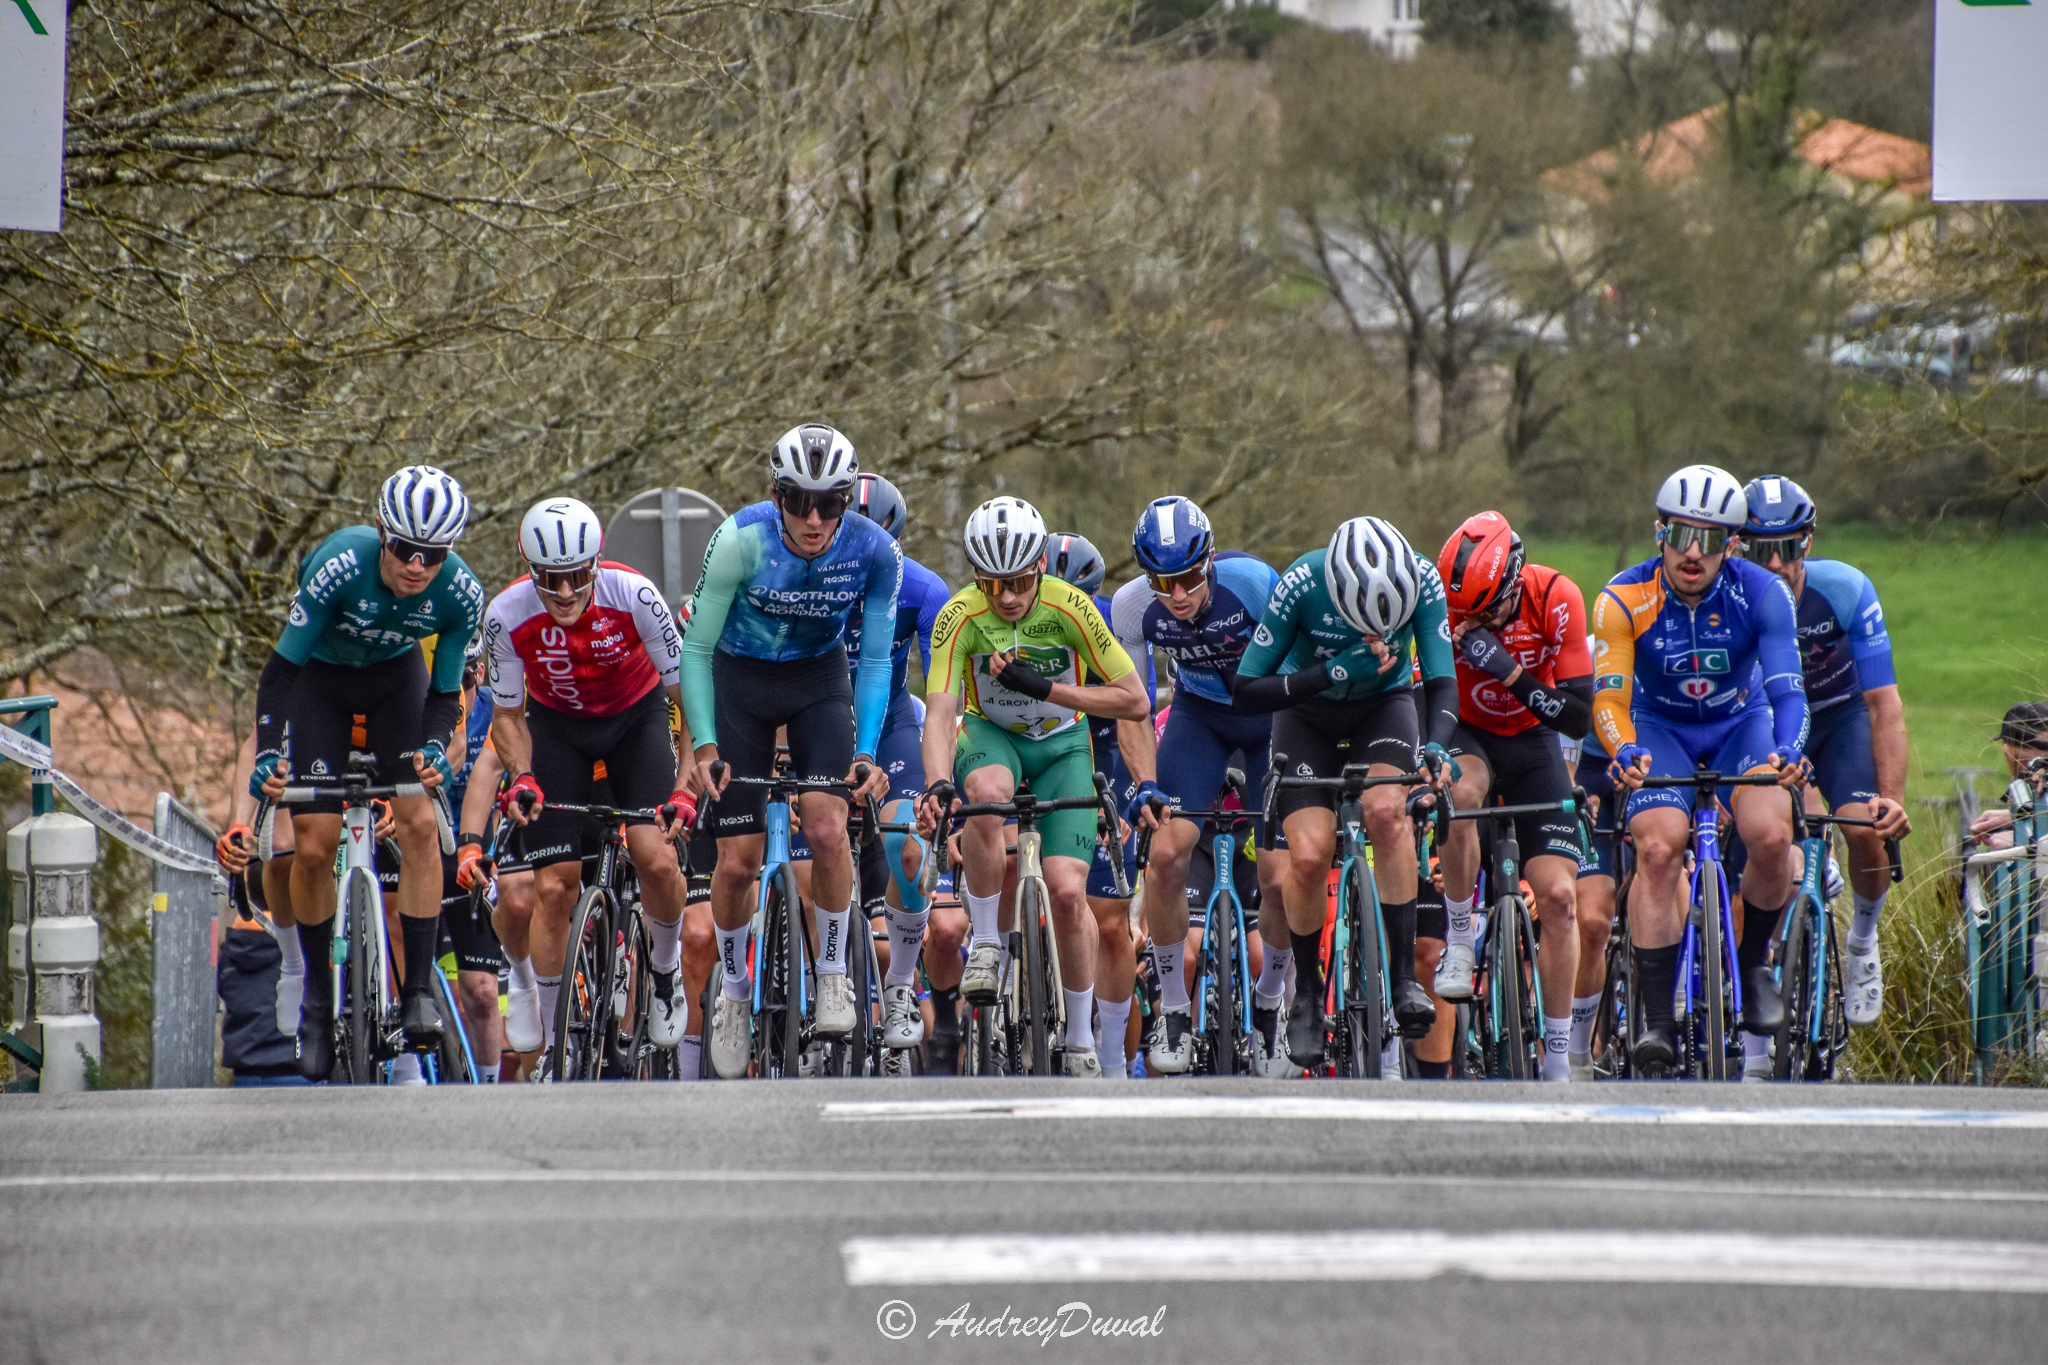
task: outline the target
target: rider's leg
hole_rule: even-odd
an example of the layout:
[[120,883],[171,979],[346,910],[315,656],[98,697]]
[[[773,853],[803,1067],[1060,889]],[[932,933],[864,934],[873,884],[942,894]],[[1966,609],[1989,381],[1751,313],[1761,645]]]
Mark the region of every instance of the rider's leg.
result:
[[1094,916],[1090,914],[1085,892],[1089,863],[1082,859],[1049,855],[1043,859],[1043,871],[1048,892],[1066,1010],[1065,1044],[1070,1048],[1094,1048],[1095,1042],[1093,1013],[1098,929]]
[[1275,848],[1259,850],[1256,860],[1259,901],[1257,924],[1263,952],[1259,975],[1254,987],[1257,1005],[1277,1008],[1284,999],[1286,975],[1292,963],[1293,946],[1287,923],[1284,886],[1289,866],[1289,854],[1284,842]]
[[1793,887],[1791,868],[1791,802],[1801,794],[1774,787],[1735,788],[1732,804],[1737,829],[1749,854],[1741,880],[1743,905],[1741,935],[1736,957],[1743,976],[1745,1050],[1753,1071],[1765,1050],[1767,1036],[1775,1032],[1782,1021],[1782,1002],[1774,980],[1765,965],[1783,913],[1790,900]]
[[1578,962],[1573,981],[1571,1053],[1582,1062],[1589,1062],[1592,1033],[1606,977],[1606,953],[1613,929],[1616,900],[1615,878],[1582,867],[1577,881],[1575,913],[1579,942]]
[[342,829],[342,817],[338,814],[315,813],[294,815],[296,847],[290,870],[290,897],[310,962],[314,945],[304,932],[315,926],[323,953],[337,905],[334,861]]
[[1653,1029],[1666,1036],[1675,1026],[1672,1005],[1685,909],[1685,862],[1691,827],[1685,810],[1675,805],[1661,804],[1645,807],[1629,817],[1629,828],[1637,860],[1630,901],[1631,933],[1637,968],[1635,999],[1640,1007],[1641,1032]]
[[565,969],[571,919],[581,888],[581,856],[562,856],[535,869],[535,910],[530,923],[529,945],[537,982],[544,1032],[552,1037],[559,992]]
[[[920,885],[927,848],[921,836],[892,831],[882,839],[888,874],[885,915],[889,926],[890,948],[887,984],[909,985],[914,982],[930,916],[929,901]],[[914,811],[909,800],[895,800],[883,809],[884,823],[908,823]]]
[[401,921],[405,955],[403,992],[408,995],[428,995],[439,946],[442,876],[438,830],[434,810],[427,796],[394,798],[392,805],[398,843],[402,857],[396,902]]
[[1162,1007],[1169,1011],[1190,1009],[1190,1001],[1185,981],[1185,947],[1190,926],[1186,893],[1190,858],[1202,831],[1193,821],[1174,819],[1155,834],[1151,847],[1151,860],[1145,872],[1146,890],[1143,905],[1145,922],[1151,938],[1155,974],[1160,986]]
[[[1002,902],[1008,832],[1001,816],[977,816],[968,820],[960,840],[965,867],[956,873],[955,879],[967,907],[971,924],[970,948],[997,942],[999,935],[998,919]],[[1013,797],[1018,775],[999,761],[980,766],[966,773],[961,788],[966,803],[1004,803]]]
[[[1417,911],[1417,855],[1412,826],[1406,811],[1407,789],[1396,786],[1369,788],[1361,798],[1366,827],[1372,841],[1374,877],[1384,919],[1387,942],[1389,990],[1396,1018],[1407,1037],[1422,1038],[1434,1024],[1437,1011],[1414,976]],[[1372,776],[1395,775],[1404,770],[1375,762],[1370,770]]]
[[[1480,854],[1477,822],[1452,821],[1439,856],[1446,920],[1445,947],[1428,976],[1434,997],[1455,1001],[1470,998],[1476,966],[1475,900]],[[1493,786],[1493,776],[1480,738],[1461,724],[1454,735],[1452,750],[1459,773],[1450,792],[1455,810],[1472,810],[1484,804]]]
[[754,886],[762,871],[766,837],[759,834],[744,834],[718,839],[718,858],[712,878],[711,904],[720,961],[723,969],[722,992],[729,1000],[749,999],[751,982],[747,956],[749,929],[754,907]]
[[1540,928],[1537,967],[1541,990],[1545,1050],[1543,1080],[1569,1080],[1569,1049],[1572,1018],[1569,1003],[1578,965],[1579,942],[1575,920],[1577,860],[1552,853],[1528,857],[1524,871],[1533,895]]

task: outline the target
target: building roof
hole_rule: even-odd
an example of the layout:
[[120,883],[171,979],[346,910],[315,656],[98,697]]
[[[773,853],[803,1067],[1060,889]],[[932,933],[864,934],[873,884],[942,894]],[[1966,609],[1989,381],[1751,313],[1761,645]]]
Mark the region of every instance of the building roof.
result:
[[[1915,197],[1926,195],[1931,189],[1931,154],[1926,144],[1843,119],[1826,118],[1809,110],[1800,119],[1807,129],[1796,147],[1801,160],[1819,171],[1863,183],[1891,185],[1896,191]],[[1692,175],[1712,146],[1715,122],[1723,111],[1718,105],[1677,120],[1638,138],[1633,150],[1645,174],[1655,183],[1671,183]],[[1601,200],[1617,168],[1617,151],[1607,148],[1547,174],[1546,181],[1583,199]]]

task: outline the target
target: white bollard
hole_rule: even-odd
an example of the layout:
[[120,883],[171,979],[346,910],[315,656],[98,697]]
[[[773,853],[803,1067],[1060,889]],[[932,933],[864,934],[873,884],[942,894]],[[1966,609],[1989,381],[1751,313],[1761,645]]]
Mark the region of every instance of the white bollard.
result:
[[[99,926],[93,916],[91,875],[97,860],[97,829],[81,817],[59,812],[36,816],[9,834],[10,866],[18,873],[16,833],[24,834],[29,894],[15,903],[28,909],[26,957],[33,970],[34,1014],[44,1059],[39,1088],[45,1093],[84,1090],[87,1085],[85,1057],[100,1058],[100,1025],[94,1012],[93,979],[100,952]],[[10,933],[10,959],[15,953]]]
[[7,831],[7,864],[11,881],[10,916],[7,946],[7,967],[10,977],[10,1001],[8,1029],[30,1045],[40,1049],[39,1036],[32,1021],[31,996],[32,984],[28,964],[29,922],[32,911],[28,865],[28,833],[33,820],[25,820]]

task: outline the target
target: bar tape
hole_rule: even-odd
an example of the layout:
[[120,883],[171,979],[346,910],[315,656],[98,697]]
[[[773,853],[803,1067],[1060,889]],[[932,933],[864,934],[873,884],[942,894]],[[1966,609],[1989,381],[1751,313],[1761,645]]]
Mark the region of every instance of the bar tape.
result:
[[113,837],[164,866],[176,871],[218,876],[219,870],[213,858],[187,851],[143,829],[106,807],[67,775],[51,766],[52,750],[9,726],[0,724],[0,757],[16,761],[39,775],[47,772],[54,787],[77,812]]

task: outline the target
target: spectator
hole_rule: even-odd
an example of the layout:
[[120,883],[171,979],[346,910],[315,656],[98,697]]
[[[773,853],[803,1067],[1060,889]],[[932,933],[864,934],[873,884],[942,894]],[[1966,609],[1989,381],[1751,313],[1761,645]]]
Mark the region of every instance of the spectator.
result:
[[[2038,795],[2048,784],[2048,702],[2030,701],[2016,704],[2005,714],[1998,737],[2001,741],[2010,777],[2029,781]],[[2013,812],[2006,808],[1984,812],[1971,824],[1970,835],[1989,849],[2009,847],[2012,842]]]

